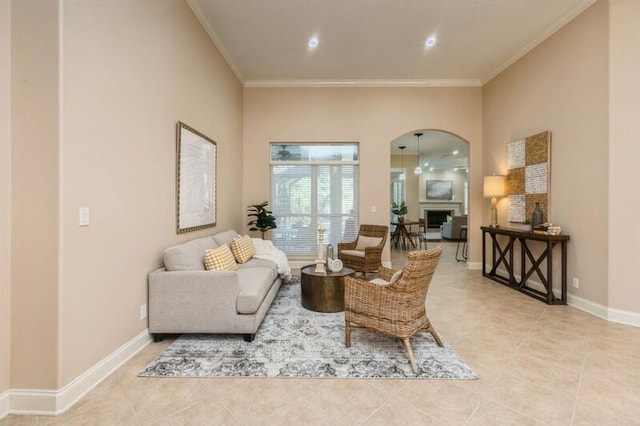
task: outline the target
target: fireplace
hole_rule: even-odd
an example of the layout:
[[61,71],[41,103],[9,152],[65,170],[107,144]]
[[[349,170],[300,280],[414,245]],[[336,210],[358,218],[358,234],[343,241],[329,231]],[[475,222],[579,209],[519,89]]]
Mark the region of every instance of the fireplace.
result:
[[439,228],[443,223],[447,221],[447,216],[454,216],[454,210],[425,210],[427,228]]

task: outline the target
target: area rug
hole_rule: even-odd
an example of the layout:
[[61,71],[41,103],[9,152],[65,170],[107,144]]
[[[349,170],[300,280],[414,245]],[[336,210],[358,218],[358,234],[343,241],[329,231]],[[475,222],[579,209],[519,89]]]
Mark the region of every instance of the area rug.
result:
[[259,329],[253,342],[245,342],[240,335],[224,335],[198,334],[182,335],[140,373],[140,377],[299,377],[334,378],[409,378],[432,379],[477,379],[476,375],[443,340],[444,348],[439,347],[429,333],[420,333],[410,340],[419,371],[416,376],[412,371],[405,351],[400,340],[371,331],[353,331],[351,337],[351,349],[344,346],[344,313],[319,313],[307,310],[301,306],[299,277],[294,277],[290,283],[282,285]]

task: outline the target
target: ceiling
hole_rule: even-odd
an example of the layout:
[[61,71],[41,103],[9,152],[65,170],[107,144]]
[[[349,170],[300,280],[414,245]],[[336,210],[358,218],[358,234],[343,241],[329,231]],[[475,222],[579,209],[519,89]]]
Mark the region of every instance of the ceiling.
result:
[[[593,0],[281,0],[186,0],[239,79],[247,86],[345,85],[446,86],[479,86],[488,81],[596,1]],[[317,37],[319,44],[314,50],[306,44],[311,37]],[[436,37],[435,46],[425,47],[427,37]]]
[[[238,78],[246,87],[327,86],[481,86],[510,65],[595,2],[595,0],[272,0],[186,0]],[[427,161],[438,170],[468,165],[468,143],[453,135],[444,132],[423,130],[424,136],[420,137],[421,167]],[[405,145],[404,155],[416,155],[417,139],[411,132],[391,142],[391,155],[400,155],[398,146]],[[315,49],[308,47],[309,38],[317,37],[318,45]],[[436,39],[436,45],[427,48],[425,42],[430,36]],[[406,169],[412,169],[416,164],[405,164]],[[458,156],[451,155],[454,149],[460,150]]]

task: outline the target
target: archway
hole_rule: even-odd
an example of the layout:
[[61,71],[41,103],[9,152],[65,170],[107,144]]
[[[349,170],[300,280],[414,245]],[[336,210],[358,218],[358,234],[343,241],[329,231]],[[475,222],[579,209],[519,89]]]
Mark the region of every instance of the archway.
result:
[[[407,206],[406,218],[412,222],[424,221],[424,231],[440,233],[440,226],[448,221],[452,222],[456,216],[465,216],[465,218],[455,220],[457,225],[451,234],[451,226],[444,238],[455,239],[459,237],[459,226],[470,212],[469,184],[470,148],[468,141],[450,132],[434,129],[418,129],[402,135],[390,142],[390,203],[405,201]],[[397,215],[390,211],[391,223],[397,219]]]

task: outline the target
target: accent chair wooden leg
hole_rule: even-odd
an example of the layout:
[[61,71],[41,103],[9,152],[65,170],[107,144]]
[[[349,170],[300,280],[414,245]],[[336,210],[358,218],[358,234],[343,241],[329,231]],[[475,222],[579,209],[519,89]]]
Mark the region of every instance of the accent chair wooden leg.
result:
[[443,347],[443,345],[435,329],[431,323],[430,322],[427,328],[427,331],[431,334],[438,345],[438,346]]
[[346,321],[345,319],[345,345],[346,347],[350,347],[351,346],[350,339],[351,330],[350,328],[349,321]]
[[414,373],[414,374],[418,374],[417,368],[414,356],[410,345],[409,338],[403,338],[402,341],[404,345],[407,352],[412,369]]

